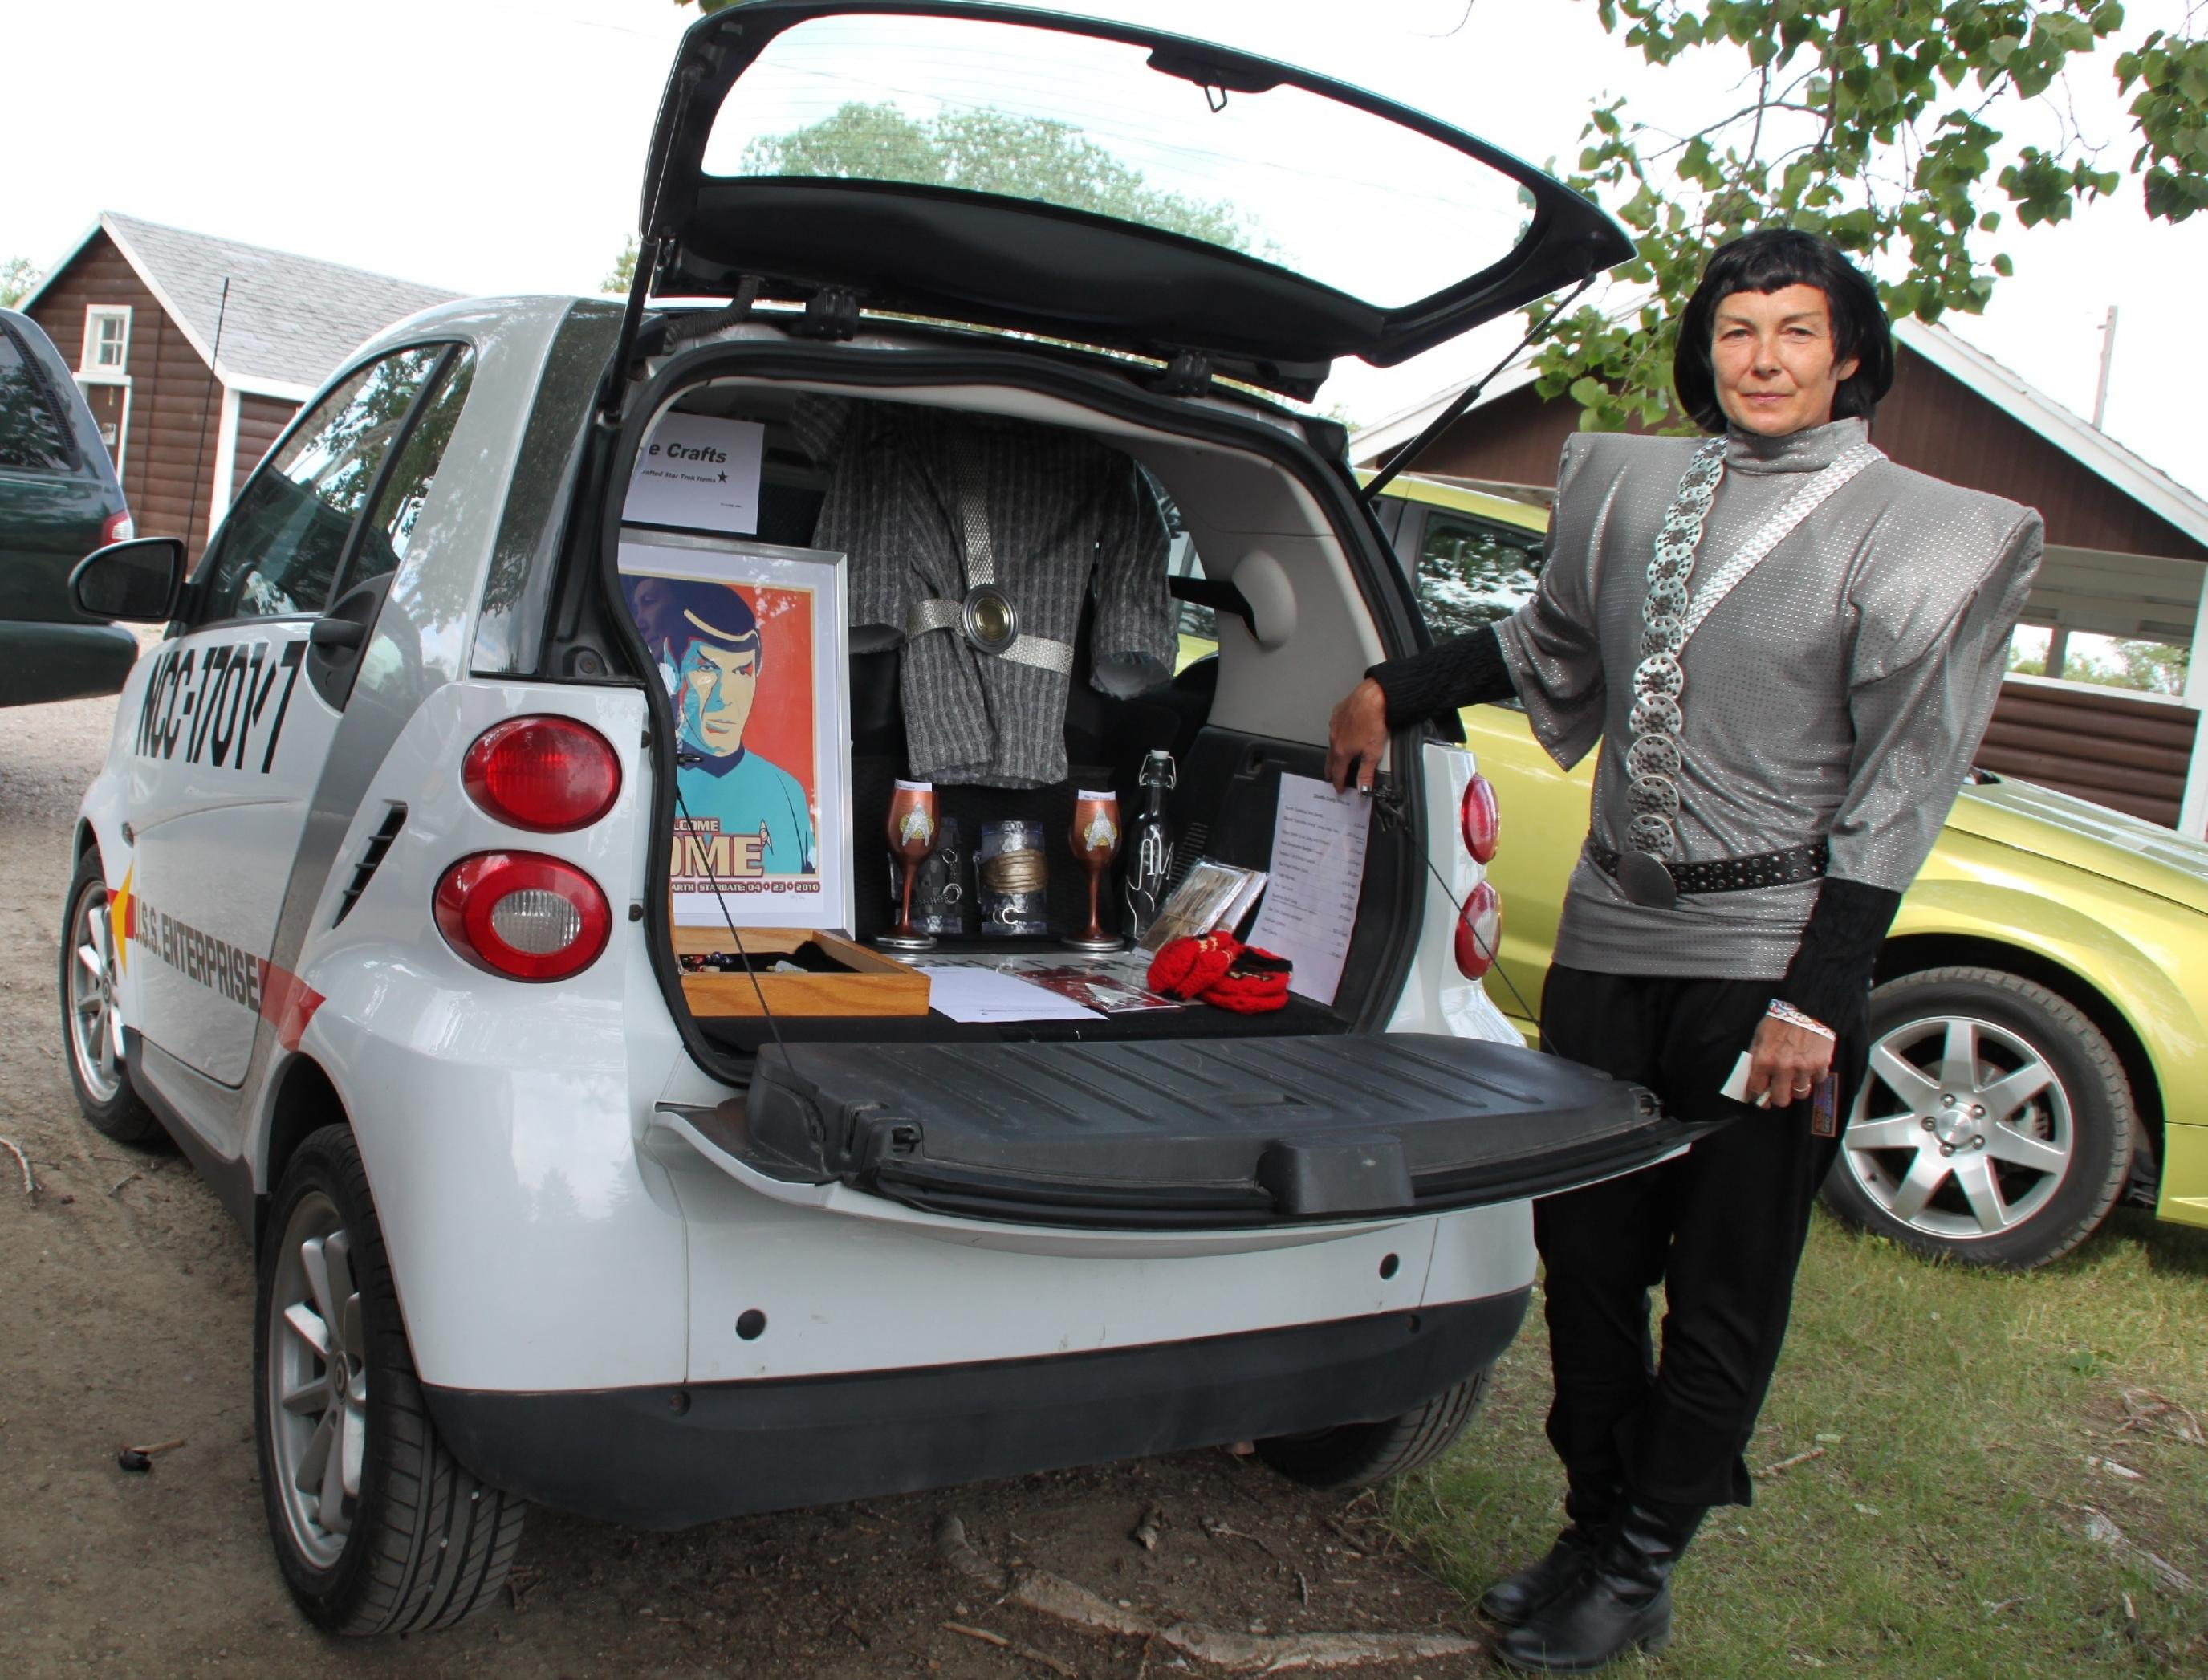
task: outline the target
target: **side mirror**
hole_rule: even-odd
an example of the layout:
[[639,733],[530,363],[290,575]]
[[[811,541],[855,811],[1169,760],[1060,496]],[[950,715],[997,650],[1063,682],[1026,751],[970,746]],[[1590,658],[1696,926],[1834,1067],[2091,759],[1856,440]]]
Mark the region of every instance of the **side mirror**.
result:
[[97,549],[78,563],[69,577],[71,598],[81,611],[97,619],[165,624],[173,617],[186,573],[185,542],[177,537],[147,537],[121,542]]

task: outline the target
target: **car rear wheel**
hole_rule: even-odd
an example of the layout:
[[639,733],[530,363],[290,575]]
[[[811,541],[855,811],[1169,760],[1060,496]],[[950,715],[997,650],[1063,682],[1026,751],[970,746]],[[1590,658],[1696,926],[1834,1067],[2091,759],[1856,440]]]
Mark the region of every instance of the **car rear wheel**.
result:
[[2021,977],[1990,969],[1946,967],[1905,976],[1881,987],[1872,995],[1870,1064],[1822,1193],[1827,1207],[1847,1221],[1923,1252],[2007,1269],[2030,1269],[2069,1251],[2100,1225],[2128,1177],[2133,1155],[2132,1101],[2128,1085],[2111,1043],[2085,1015],[2058,994]]
[[123,1056],[123,1023],[117,992],[120,940],[99,852],[89,849],[80,861],[68,896],[60,951],[60,1005],[69,1075],[81,1112],[93,1127],[112,1141],[130,1145],[150,1145],[165,1136],[157,1119],[133,1089]]
[[260,1260],[255,1394],[261,1479],[268,1524],[285,1580],[309,1619],[328,1631],[346,1634],[403,1633],[451,1627],[490,1600],[508,1571],[522,1530],[525,1505],[473,1477],[445,1450],[420,1392],[358,1149],[348,1129],[333,1125],[309,1136],[295,1152],[275,1197]]
[[1491,1380],[1491,1369],[1485,1367],[1415,1409],[1391,1419],[1341,1425],[1298,1435],[1260,1440],[1256,1443],[1258,1455],[1275,1469],[1293,1480],[1323,1490],[1342,1490],[1371,1485],[1419,1469],[1440,1458],[1463,1432],[1485,1401]]

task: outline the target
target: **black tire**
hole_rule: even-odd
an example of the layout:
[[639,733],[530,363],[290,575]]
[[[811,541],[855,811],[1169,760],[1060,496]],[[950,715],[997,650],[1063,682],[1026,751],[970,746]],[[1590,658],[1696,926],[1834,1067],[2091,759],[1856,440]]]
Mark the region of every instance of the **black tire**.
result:
[[81,1111],[93,1127],[111,1141],[134,1147],[160,1147],[167,1140],[159,1120],[136,1093],[121,1055],[114,993],[116,960],[107,890],[99,851],[89,849],[79,862],[67,894],[59,956],[58,990],[64,1063]]
[[1371,1485],[1422,1468],[1443,1455],[1466,1429],[1483,1403],[1491,1383],[1491,1369],[1484,1367],[1414,1410],[1388,1419],[1339,1425],[1307,1433],[1260,1440],[1256,1444],[1257,1454],[1274,1468],[1295,1481],[1322,1490],[1344,1490]]
[[[2129,1085],[2110,1041],[2080,1010],[2043,985],[1995,969],[1953,967],[1907,975],[1876,989],[1870,1004],[1872,1067],[1844,1130],[1842,1150],[1821,1191],[1827,1207],[1844,1220],[1923,1253],[2002,1269],[2029,1270],[2068,1252],[2101,1225],[2128,1179],[2133,1154],[2134,1111]],[[2044,1074],[2048,1082],[2014,1109],[1995,1094],[2009,1075],[2036,1080]],[[1972,1066],[1968,1084],[1950,1076],[1949,1056],[1963,1047]]]
[[[360,1155],[349,1129],[330,1125],[307,1137],[293,1155],[274,1198],[259,1261],[255,1366],[255,1419],[261,1481],[269,1529],[286,1582],[310,1621],[330,1632],[353,1635],[451,1628],[490,1601],[505,1579],[520,1539],[526,1505],[474,1478],[446,1451],[423,1400]],[[345,1487],[343,1467],[349,1440],[359,1455],[357,1491]],[[301,1311],[336,1358],[323,1358],[302,1327]],[[308,1403],[280,1406],[273,1386],[280,1381]],[[323,1457],[315,1458],[313,1443],[327,1437]]]

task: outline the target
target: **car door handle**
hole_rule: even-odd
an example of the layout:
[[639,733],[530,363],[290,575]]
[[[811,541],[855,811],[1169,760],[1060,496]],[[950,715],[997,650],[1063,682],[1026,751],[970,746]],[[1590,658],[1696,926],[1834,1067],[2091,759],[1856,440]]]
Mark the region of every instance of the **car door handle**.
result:
[[368,625],[352,620],[326,617],[316,621],[310,628],[309,641],[312,645],[323,648],[358,649],[367,639]]

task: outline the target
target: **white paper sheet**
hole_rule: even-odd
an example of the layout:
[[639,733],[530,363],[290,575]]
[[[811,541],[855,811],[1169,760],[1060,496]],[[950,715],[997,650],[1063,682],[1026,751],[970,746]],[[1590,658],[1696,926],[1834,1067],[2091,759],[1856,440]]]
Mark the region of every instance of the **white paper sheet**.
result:
[[624,508],[624,519],[649,524],[747,534],[757,531],[765,427],[758,423],[672,412],[662,417],[637,460]]
[[1282,776],[1276,812],[1269,879],[1249,942],[1292,961],[1291,991],[1328,1006],[1335,998],[1355,921],[1369,831],[1371,800],[1353,789],[1339,795],[1325,781],[1294,775]]
[[992,969],[960,965],[916,963],[911,966],[930,978],[929,1007],[958,1022],[976,1023],[1053,1020],[1102,1020],[1104,1016],[1045,987]]

